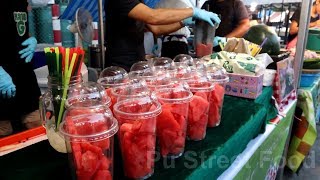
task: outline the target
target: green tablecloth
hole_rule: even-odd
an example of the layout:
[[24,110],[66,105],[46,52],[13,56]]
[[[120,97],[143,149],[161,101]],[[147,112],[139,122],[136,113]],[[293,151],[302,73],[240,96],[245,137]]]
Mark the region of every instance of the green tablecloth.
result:
[[[271,86],[263,89],[263,94],[255,100],[226,96],[222,113],[222,121],[219,127],[207,129],[206,139],[198,142],[187,142],[184,155],[174,162],[168,161],[158,160],[156,164],[155,173],[150,179],[215,179],[226,169],[230,166],[238,154],[242,152],[246,147],[247,143],[253,138],[257,136],[264,129],[266,122],[276,116],[275,109],[270,105],[270,100],[273,93]],[[34,179],[69,179],[68,175],[67,160],[67,155],[57,153],[50,147],[47,141],[44,141],[21,150],[12,153],[0,158],[0,179]],[[122,170],[119,158],[119,152],[116,147],[115,152],[115,179],[122,179]]]

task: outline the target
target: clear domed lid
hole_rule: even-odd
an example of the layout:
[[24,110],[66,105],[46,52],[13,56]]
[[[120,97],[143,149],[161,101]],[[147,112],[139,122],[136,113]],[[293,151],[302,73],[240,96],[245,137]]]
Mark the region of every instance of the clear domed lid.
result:
[[96,101],[93,102],[89,101],[84,101],[80,104],[75,104],[71,106],[65,111],[64,115],[64,119],[59,128],[60,132],[67,140],[75,142],[84,141],[88,141],[92,142],[97,141],[108,138],[116,134],[118,130],[118,125],[117,121],[113,116],[111,110],[107,107],[103,105],[96,104]]
[[157,67],[161,69],[166,69],[171,66],[172,66],[172,62],[173,62],[171,58],[165,57],[157,57],[155,58],[154,58],[152,63],[152,67]]
[[97,83],[93,82],[85,82],[72,87],[73,88],[69,88],[69,93],[65,105],[67,108],[75,104],[80,104],[85,101],[97,102],[98,103],[103,105],[110,106],[111,101],[110,97],[106,94],[105,89],[103,86]]
[[117,100],[122,100],[130,98],[134,98],[146,96],[150,96],[151,94],[151,93],[145,81],[146,80],[132,80],[130,84],[122,86],[120,86],[112,88],[111,92],[113,96],[117,98]]
[[105,68],[101,73],[97,82],[106,88],[108,88],[121,85],[126,84],[129,78],[126,70],[120,67],[116,66],[112,66]]
[[149,63],[148,61],[139,61],[135,63],[131,66],[130,71],[130,72],[134,71],[138,71],[138,72],[142,71],[146,71],[145,70],[150,68]]
[[211,63],[206,65],[206,71],[208,76],[211,81],[219,83],[225,83],[229,81],[229,77],[227,73],[226,69],[219,65],[214,63]]
[[190,55],[186,54],[179,54],[175,56],[173,60],[173,62],[179,62],[189,64],[187,63],[193,62],[193,59]]

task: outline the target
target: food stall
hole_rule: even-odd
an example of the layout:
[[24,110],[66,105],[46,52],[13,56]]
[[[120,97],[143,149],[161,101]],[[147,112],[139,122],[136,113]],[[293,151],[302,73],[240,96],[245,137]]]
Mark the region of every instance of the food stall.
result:
[[[274,86],[281,81],[282,76],[274,77],[271,84],[264,86],[261,78],[252,72],[238,77],[236,73],[228,74],[229,80],[224,86],[222,98],[217,102],[224,102],[217,107],[219,123],[200,132],[200,127],[193,131],[184,131],[185,145],[181,153],[173,158],[166,158],[165,150],[171,151],[168,144],[176,142],[170,140],[179,139],[182,133],[170,136],[170,127],[148,124],[149,129],[157,128],[157,132],[165,132],[160,135],[153,131],[146,131],[143,136],[136,134],[136,138],[125,143],[129,135],[138,132],[133,130],[135,125],[128,123],[131,117],[144,120],[142,124],[146,122],[152,122],[160,115],[167,120],[162,124],[171,123],[170,116],[177,120],[177,115],[172,112],[163,115],[165,110],[171,110],[173,106],[167,109],[167,101],[175,105],[166,95],[161,102],[162,112],[158,111],[161,104],[150,99],[146,101],[153,105],[137,115],[134,111],[120,107],[125,105],[115,97],[117,84],[109,82],[109,78],[103,77],[105,81],[98,81],[106,89],[106,93],[111,99],[107,100],[100,96],[94,96],[101,102],[108,101],[110,110],[103,109],[103,113],[113,113],[119,122],[118,136],[114,137],[114,142],[107,145],[114,148],[114,153],[111,157],[111,168],[107,170],[113,169],[113,179],[124,179],[128,175],[135,178],[140,178],[142,171],[153,171],[147,179],[243,179],[249,177],[256,179],[275,178],[283,166],[282,158],[286,156],[286,147],[289,142],[297,101],[294,88],[282,94],[281,89]],[[71,179],[77,169],[82,173],[77,163],[84,163],[77,160],[77,153],[83,156],[88,154],[89,150],[96,153],[96,147],[102,148],[100,141],[105,142],[103,138],[94,141],[87,137],[83,140],[75,141],[70,140],[84,137],[77,137],[80,130],[86,128],[78,125],[75,131],[71,131],[69,126],[61,132],[69,145],[66,149],[69,153],[60,153],[52,144],[48,135],[48,126],[46,122],[46,127],[37,128],[37,132],[30,130],[28,136],[15,137],[16,142],[7,146],[2,146],[0,161],[2,171],[0,179]],[[164,79],[158,79],[163,74],[155,74],[159,77],[154,80],[150,72],[127,73],[129,77],[143,76],[149,88],[159,87],[152,84]],[[198,91],[198,85],[194,87],[193,81],[186,80],[194,96],[202,96],[199,92],[217,93],[212,90],[208,84],[203,91]],[[105,94],[94,84],[81,84],[81,89],[89,89],[88,93]],[[150,161],[146,160],[148,168],[140,164],[144,164],[142,153],[149,150],[154,151],[155,156],[148,160],[156,162],[149,166]],[[136,89],[130,89],[134,94],[124,94],[133,99],[145,98],[145,89],[142,93]],[[53,48],[45,52],[54,54],[53,59],[64,51]],[[197,106],[188,106],[189,109],[200,111],[206,102]],[[73,100],[70,95],[66,101],[68,106],[72,107]],[[300,76],[300,64],[295,64],[297,76]],[[141,147],[147,146],[145,150],[141,148],[133,149],[136,144],[140,143]],[[160,142],[160,147],[151,142],[157,138]],[[246,72],[245,66],[239,66],[239,72]],[[196,115],[201,113],[192,112],[191,115],[195,123]],[[5,139],[7,144],[12,138],[0,139],[3,144]],[[304,43],[300,41],[297,45],[304,49]],[[173,67],[163,66],[170,73]],[[279,95],[276,91],[280,91],[280,100],[272,97]],[[210,116],[210,101],[208,97],[208,113]],[[81,150],[76,150],[76,143],[80,144]],[[298,61],[301,55],[297,52],[295,57]],[[209,53],[210,60],[218,60]],[[83,98],[93,98],[85,94],[81,94]],[[248,63],[245,56],[244,60],[238,64]],[[76,165],[69,164],[73,157]],[[140,114],[153,112],[146,117]],[[231,61],[230,55],[225,55],[223,59],[227,58]],[[68,123],[68,114],[66,116],[64,125]],[[53,117],[45,117],[47,123]],[[201,134],[199,140],[193,134]],[[54,70],[55,64],[51,68],[49,63],[49,70]],[[310,92],[316,91],[314,87],[311,87]],[[69,87],[68,91],[78,91]],[[141,130],[143,125],[139,125],[139,134]],[[123,100],[127,103],[134,103],[128,100]],[[142,142],[144,138],[149,138],[146,142]],[[62,91],[60,96],[67,96]],[[122,114],[131,113],[129,117]],[[100,158],[104,158],[99,155],[99,161],[104,162]],[[68,112],[74,116],[70,108]],[[174,76],[182,75],[175,72]],[[58,127],[56,120],[53,125]],[[308,7],[306,1],[303,7]],[[80,50],[78,54],[85,55]],[[61,82],[71,82],[65,79]],[[286,71],[285,77],[290,72]],[[106,120],[113,119],[109,116]],[[249,51],[251,57],[253,51]],[[181,120],[178,126],[182,126]],[[256,51],[254,55],[260,54]],[[154,149],[150,148],[151,143]],[[298,94],[302,94],[298,89]],[[197,141],[189,140],[193,138]],[[190,116],[190,112],[186,113]],[[93,118],[89,116],[85,118]]]

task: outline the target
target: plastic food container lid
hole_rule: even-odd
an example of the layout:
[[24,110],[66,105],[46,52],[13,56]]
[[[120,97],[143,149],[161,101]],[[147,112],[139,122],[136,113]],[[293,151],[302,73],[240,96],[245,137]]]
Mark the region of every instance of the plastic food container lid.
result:
[[132,80],[130,84],[122,86],[120,86],[112,88],[111,93],[114,97],[120,98],[122,99],[126,97],[135,98],[147,96],[150,96],[151,94],[150,90],[149,90],[145,81],[143,80]]
[[137,72],[144,71],[147,69],[150,69],[149,62],[147,61],[139,61],[135,63],[131,66],[130,71],[130,72],[135,71],[139,71]]
[[72,94],[68,95],[68,99],[66,101],[66,107],[69,107],[74,104],[77,103],[85,101],[96,101],[104,105],[106,105],[109,107],[111,104],[111,98],[107,95],[103,86],[97,83],[93,82],[85,82],[87,83],[82,83],[76,86],[72,87]]
[[[182,84],[179,85],[175,87],[158,89],[153,92],[153,96],[157,96],[155,97],[161,102],[175,104],[179,104],[186,103],[190,102],[193,96],[193,94],[189,89],[187,85],[187,87]],[[178,96],[175,96],[176,95]]]
[[111,66],[106,68],[101,72],[101,73],[97,82],[106,88],[122,85],[126,84],[129,78],[126,70],[120,67],[115,66]]
[[[112,115],[111,110],[104,112],[94,112],[90,113],[90,112],[78,115],[73,116],[69,116],[61,123],[59,128],[60,132],[65,138],[67,140],[74,142],[79,142],[88,141],[92,142],[102,140],[110,137],[114,135],[118,130],[118,123],[116,119]],[[87,131],[83,131],[79,132],[75,130],[71,130],[74,128],[77,129],[77,127],[81,128],[85,127],[91,129]],[[72,106],[70,110],[74,110],[85,111],[84,107],[76,107]],[[101,128],[104,124],[108,129]],[[65,116],[68,112],[68,109],[65,113]]]
[[188,65],[193,62],[193,59],[190,55],[186,54],[178,54],[178,55],[174,57],[173,62],[178,63],[178,62],[185,63]]
[[165,57],[156,57],[158,58],[154,58],[152,64],[153,69],[154,67],[158,67],[160,69],[166,69],[171,66],[173,61],[172,60],[171,58]]
[[136,120],[141,119],[145,119],[152,118],[157,116],[161,113],[162,107],[161,109],[161,104],[155,99],[154,98],[149,96],[145,96],[145,97],[134,98],[128,99],[121,101],[119,101],[114,105],[113,110],[116,117],[120,118]]
[[207,78],[209,77],[198,75],[197,77],[197,75],[192,78],[193,79],[189,79],[185,82],[187,82],[191,91],[194,92],[200,91],[203,92],[209,92],[213,90],[214,88],[214,83]]
[[224,83],[229,82],[229,77],[226,70],[222,66],[212,63],[206,65],[206,71],[209,78],[212,82],[220,83]]

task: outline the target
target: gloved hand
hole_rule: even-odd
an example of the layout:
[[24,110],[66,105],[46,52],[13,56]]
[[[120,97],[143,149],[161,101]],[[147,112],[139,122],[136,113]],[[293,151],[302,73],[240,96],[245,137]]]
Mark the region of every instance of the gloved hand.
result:
[[191,17],[184,19],[182,22],[184,26],[193,26],[195,23],[194,19]]
[[35,50],[37,45],[37,41],[36,38],[32,37],[31,37],[27,39],[20,45],[24,46],[28,46],[27,47],[19,51],[19,54],[21,54],[20,58],[23,59],[25,58],[25,62],[28,63],[32,60],[33,56]]
[[193,8],[193,15],[192,17],[196,19],[202,20],[209,23],[212,26],[214,26],[214,24],[220,24],[221,21],[217,14],[198,8],[194,7],[196,8]]
[[14,97],[16,92],[16,88],[14,84],[13,83],[11,76],[0,66],[0,96],[2,96],[2,98],[9,98]]
[[157,54],[158,48],[159,50],[158,44],[154,44],[154,45],[152,49],[152,53],[153,55],[157,55],[158,53]]
[[219,42],[224,43],[228,42],[227,41],[227,38],[225,37],[215,36],[213,42],[213,46],[215,47],[219,45]]

